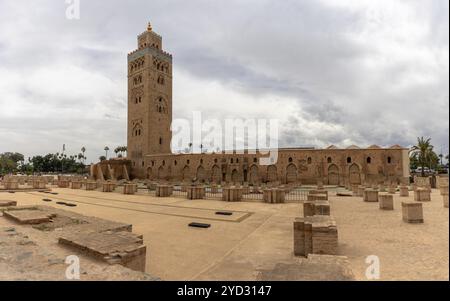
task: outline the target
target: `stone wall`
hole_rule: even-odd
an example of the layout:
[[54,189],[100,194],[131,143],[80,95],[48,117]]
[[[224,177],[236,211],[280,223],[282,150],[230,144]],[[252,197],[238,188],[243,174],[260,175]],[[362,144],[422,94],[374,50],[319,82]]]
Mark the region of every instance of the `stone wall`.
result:
[[246,183],[257,184],[264,182],[278,182],[284,184],[292,183],[303,184],[315,184],[320,181],[327,185],[357,185],[369,182],[390,182],[399,183],[410,174],[404,174],[403,163],[404,148],[390,148],[388,149],[283,149],[279,150],[277,163],[269,166],[259,165],[261,155],[248,153],[240,154],[183,154],[147,155],[144,162],[146,178],[154,180],[158,179],[170,181],[189,182],[196,180],[200,182],[213,182],[219,184],[223,182],[238,184]]

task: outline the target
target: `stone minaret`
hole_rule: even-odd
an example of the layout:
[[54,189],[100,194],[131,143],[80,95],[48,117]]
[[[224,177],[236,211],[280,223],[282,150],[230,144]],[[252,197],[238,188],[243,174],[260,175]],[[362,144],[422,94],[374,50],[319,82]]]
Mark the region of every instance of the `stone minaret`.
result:
[[152,31],[152,26],[148,24],[147,30],[138,36],[138,49],[128,54],[128,126],[127,135],[128,157],[132,162],[132,176],[145,176],[145,169],[144,156],[150,154],[162,154],[171,153],[170,143],[172,135],[171,131],[172,111],[172,56],[162,50],[162,37]]

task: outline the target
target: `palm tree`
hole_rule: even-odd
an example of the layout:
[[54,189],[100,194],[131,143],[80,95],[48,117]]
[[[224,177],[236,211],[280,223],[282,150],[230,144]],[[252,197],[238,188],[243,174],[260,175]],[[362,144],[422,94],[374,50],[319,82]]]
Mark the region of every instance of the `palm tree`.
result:
[[85,162],[85,158],[86,160],[85,154],[86,148],[83,146],[81,149],[81,151],[83,155],[83,165]]
[[189,152],[192,152],[192,148],[193,144],[191,141],[188,145],[189,147]]
[[109,148],[108,146],[105,146],[104,151],[105,149],[105,155],[106,153],[105,157],[107,161]]
[[203,151],[203,144],[200,144],[201,154]]
[[433,151],[433,147],[430,142],[432,138],[425,139],[422,137],[418,137],[417,140],[417,145],[413,146],[410,151],[411,155],[412,156],[417,159],[418,162],[421,168],[421,176],[424,177],[425,173],[424,169],[428,162],[429,163],[430,163],[432,156]]
[[105,161],[106,159],[106,157],[102,155],[102,156],[99,157],[100,162],[101,161]]
[[121,147],[117,147],[114,149],[114,154],[115,152],[117,158],[118,154],[119,153],[121,152]]

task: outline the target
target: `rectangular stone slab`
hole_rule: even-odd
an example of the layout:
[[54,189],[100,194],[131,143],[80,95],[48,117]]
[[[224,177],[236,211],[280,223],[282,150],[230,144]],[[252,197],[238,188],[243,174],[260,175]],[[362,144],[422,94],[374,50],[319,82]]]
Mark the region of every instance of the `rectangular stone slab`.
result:
[[17,202],[16,201],[6,200],[0,200],[0,207],[7,207],[16,206],[17,204]]
[[143,237],[126,231],[120,232],[109,232],[83,232],[63,234],[58,240],[58,243],[75,249],[85,254],[105,261],[111,264],[120,264],[134,270],[145,271],[146,248],[143,244]]
[[21,224],[38,224],[50,222],[51,218],[51,215],[47,213],[40,210],[36,210],[29,209],[25,210],[13,210],[9,211],[9,210],[5,211],[4,214],[5,217],[13,220]]

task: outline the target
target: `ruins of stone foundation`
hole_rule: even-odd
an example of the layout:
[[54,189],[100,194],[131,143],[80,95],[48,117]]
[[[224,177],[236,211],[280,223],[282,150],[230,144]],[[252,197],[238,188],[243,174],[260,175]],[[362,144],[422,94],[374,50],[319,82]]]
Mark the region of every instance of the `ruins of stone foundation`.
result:
[[[0,239],[2,243],[2,255],[5,248],[11,248],[8,259],[2,258],[0,265],[3,271],[11,271],[8,275],[0,271],[0,279],[14,279],[15,273],[20,280],[20,267],[23,262],[19,259],[24,249],[30,249],[29,253],[33,254],[32,262],[28,264],[28,268],[34,266],[42,273],[36,273],[26,279],[49,280],[64,279],[64,272],[67,267],[65,263],[65,258],[57,257],[56,253],[67,253],[86,257],[92,261],[88,273],[92,273],[97,269],[108,269],[108,264],[115,267],[110,269],[114,274],[106,275],[94,275],[103,280],[114,280],[118,279],[127,280],[157,280],[145,273],[147,249],[143,244],[143,236],[132,233],[132,225],[115,222],[95,217],[86,216],[69,211],[46,206],[16,206],[17,202],[2,200],[0,204],[0,218],[9,221],[9,227],[0,228]],[[49,274],[42,270],[43,260],[49,255],[41,256],[40,252],[53,253],[48,260],[53,271]],[[20,260],[16,264],[14,260]],[[55,265],[59,264],[59,270]]]
[[[345,253],[341,253],[339,245],[339,223],[336,222],[330,200],[343,195],[348,195],[352,200],[367,203],[367,207],[376,202],[383,211],[401,211],[402,220],[407,224],[418,225],[428,222],[423,202],[443,202],[442,208],[448,207],[448,177],[441,177],[436,181],[442,201],[430,196],[431,189],[436,189],[428,178],[416,177],[411,185],[390,183],[386,185],[392,191],[380,192],[379,184],[365,183],[343,187],[325,185],[319,181],[316,185],[262,183],[258,186],[245,183],[241,185],[202,184],[194,183],[189,184],[152,181],[139,181],[113,180],[96,181],[75,176],[7,176],[0,183],[0,192],[7,196],[9,192],[25,193],[33,192],[52,198],[53,189],[77,190],[108,194],[143,195],[158,198],[175,197],[193,201],[198,199],[231,202],[262,202],[271,207],[296,202],[304,214],[293,220],[294,233],[292,253],[300,258],[306,258],[301,264],[314,266],[314,256],[329,256],[327,260],[329,267],[346,261]],[[145,237],[133,233],[131,225],[81,215],[68,211],[45,206],[17,206],[17,201],[12,201],[2,197],[0,203],[0,209],[3,213],[1,218],[7,219],[15,228],[32,229],[45,234],[46,238],[41,235],[39,239],[48,239],[58,246],[107,265],[117,265],[139,272],[145,271],[145,263],[152,252],[144,246]],[[413,195],[398,208],[394,207],[394,197],[405,198],[405,190]],[[241,215],[236,221],[244,220],[249,215]],[[308,278],[312,276],[303,273],[302,277]],[[154,279],[149,276],[142,277],[146,279]],[[67,206],[72,205],[66,201]]]
[[[83,190],[99,199],[104,195],[121,194],[126,200],[110,199],[114,202],[130,202],[130,198],[144,196],[161,201],[157,206],[164,207],[164,199],[177,198],[192,202],[214,200],[231,206],[241,202],[260,203],[269,208],[277,208],[287,204],[295,204],[300,213],[288,221],[294,225],[289,247],[295,262],[279,263],[271,269],[261,269],[258,279],[272,280],[294,274],[302,279],[325,277],[343,279],[354,279],[347,265],[348,259],[340,247],[339,225],[333,211],[332,201],[338,198],[348,198],[385,215],[400,211],[405,227],[419,226],[427,221],[426,204],[437,200],[432,198],[432,188],[439,189],[443,208],[448,208],[448,177],[439,177],[433,182],[427,177],[416,177],[410,184],[408,150],[398,145],[385,148],[373,145],[363,149],[355,145],[342,149],[332,146],[325,149],[303,148],[278,149],[278,161],[271,165],[260,165],[261,153],[248,151],[230,153],[174,154],[170,149],[172,110],[172,56],[162,50],[162,38],[150,28],[138,37],[138,48],[128,55],[128,157],[106,160],[91,166],[89,178],[78,176],[26,176],[6,175],[0,183],[0,193],[41,193],[43,202],[51,201],[44,196],[54,194],[53,189],[76,191]],[[76,202],[63,201],[53,202],[52,206],[17,206],[19,202],[6,199],[0,200],[1,217],[12,226],[0,229],[3,251],[31,249],[37,241],[57,253],[68,250],[92,260],[89,273],[99,268],[114,267],[116,279],[155,280],[146,273],[146,265],[152,253],[145,243],[146,237],[132,232],[132,225],[79,214],[69,210],[57,209],[53,204],[70,207],[77,206]],[[192,228],[210,229],[212,221],[242,222],[254,212],[217,210],[213,219],[207,213],[197,215],[207,219],[188,223]],[[19,260],[11,260],[12,264],[4,264],[0,257],[1,277],[28,277],[32,280],[36,275],[21,275],[14,267],[21,268]],[[205,210],[201,208],[181,208],[171,205],[176,212],[170,216],[195,217],[184,212],[190,210]],[[43,279],[60,279],[56,274],[43,274]],[[33,249],[31,257],[41,257],[52,260]],[[397,196],[406,200],[394,206]],[[305,267],[299,276],[299,267]],[[415,197],[408,201],[410,193]],[[327,271],[339,271],[336,275]],[[155,214],[163,214],[162,209]]]

